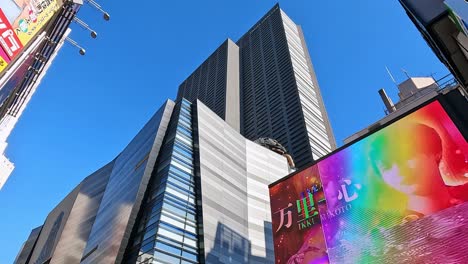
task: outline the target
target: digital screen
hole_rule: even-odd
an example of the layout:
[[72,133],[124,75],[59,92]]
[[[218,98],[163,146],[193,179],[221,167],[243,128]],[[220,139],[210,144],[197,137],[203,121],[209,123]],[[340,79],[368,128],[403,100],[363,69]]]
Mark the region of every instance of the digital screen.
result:
[[[318,215],[321,219],[309,228],[321,229],[327,250],[329,263],[411,262],[426,263],[442,256],[461,263],[468,263],[464,251],[454,252],[455,246],[467,241],[467,231],[461,232],[459,236],[452,236],[456,230],[467,230],[466,221],[468,214],[465,210],[461,210],[468,198],[468,144],[442,107],[439,102],[435,101],[409,115],[340,151],[324,159],[313,166],[314,176],[320,179],[325,201],[318,208]],[[312,175],[305,170],[270,188],[273,228],[277,263],[327,263],[322,260],[292,259],[306,246],[315,243],[315,248],[319,248],[320,238],[308,239],[304,230],[300,230],[292,225],[276,232],[275,226],[280,226],[281,218],[277,208],[285,208],[303,196],[303,188],[292,188],[297,193],[290,193],[287,198],[277,198],[298,182],[304,182],[303,177]],[[289,245],[280,248],[278,242]],[[433,227],[445,227],[441,230]]]
[[286,180],[281,182],[270,188],[270,198],[272,214],[272,220],[274,239],[274,247],[276,263],[328,263],[325,241],[321,223],[320,211],[326,211],[325,198],[320,180],[318,176],[318,167],[315,165],[307,169]]

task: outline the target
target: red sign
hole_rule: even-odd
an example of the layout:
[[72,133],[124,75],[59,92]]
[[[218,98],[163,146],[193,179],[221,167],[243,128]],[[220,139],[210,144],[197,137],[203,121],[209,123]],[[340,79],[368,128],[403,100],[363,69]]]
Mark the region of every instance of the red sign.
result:
[[0,45],[7,54],[10,59],[12,59],[20,52],[23,47],[20,41],[14,32],[11,25],[2,10],[0,8]]

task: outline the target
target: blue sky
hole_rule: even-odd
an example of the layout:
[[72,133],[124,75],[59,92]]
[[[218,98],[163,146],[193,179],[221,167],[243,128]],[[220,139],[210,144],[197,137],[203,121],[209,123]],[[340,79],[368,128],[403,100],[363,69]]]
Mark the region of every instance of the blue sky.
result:
[[[28,237],[30,230],[42,224],[50,210],[86,176],[116,156],[167,98],[174,98],[179,84],[228,37],[235,41],[277,2],[268,0],[239,0],[233,1],[204,0],[200,1],[146,1],[124,6],[120,1],[99,1],[111,14],[111,21],[104,22],[96,11],[88,6],[83,7],[78,15],[99,32],[96,40],[91,39],[88,33],[75,25],[71,36],[87,49],[87,56],[81,57],[75,48],[67,43],[55,61],[9,139],[8,157],[16,164],[16,169],[0,193],[0,264],[12,263],[24,240]],[[377,90],[383,87],[396,102],[396,89],[384,67],[388,66],[399,82],[404,80],[403,68],[413,76],[443,76],[449,72],[437,59],[408,18],[396,0],[372,1],[322,1],[297,0],[280,2],[281,7],[298,24],[302,26],[338,144],[342,145],[343,139],[381,118],[385,114]]]

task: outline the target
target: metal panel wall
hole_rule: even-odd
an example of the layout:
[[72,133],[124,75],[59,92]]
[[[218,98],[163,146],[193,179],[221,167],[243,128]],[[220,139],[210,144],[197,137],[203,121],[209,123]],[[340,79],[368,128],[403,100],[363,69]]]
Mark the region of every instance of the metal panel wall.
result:
[[81,263],[118,263],[122,260],[132,228],[151,174],[162,143],[174,104],[172,101],[168,101],[158,111],[124,150],[120,154],[115,160],[113,169],[94,224],[85,249],[83,259]]

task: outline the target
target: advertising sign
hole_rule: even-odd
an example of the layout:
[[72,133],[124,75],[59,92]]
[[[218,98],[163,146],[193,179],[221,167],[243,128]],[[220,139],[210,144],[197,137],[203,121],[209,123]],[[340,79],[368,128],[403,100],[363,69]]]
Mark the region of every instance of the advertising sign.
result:
[[286,180],[281,182],[270,188],[270,198],[273,222],[274,242],[274,247],[276,263],[306,263],[311,264],[328,263],[327,250],[323,233],[319,211],[326,211],[325,199],[321,182],[318,176],[318,167],[314,165]]
[[8,56],[3,49],[3,48],[0,47],[0,72],[2,72],[6,67],[10,61]]
[[[10,60],[13,60],[22,49],[44,26],[52,17],[59,7],[56,0],[0,0],[0,43]],[[0,67],[0,73],[2,70]]]
[[23,46],[15,33],[13,29],[2,10],[1,8],[0,10],[0,45],[3,49],[7,55],[10,60],[14,58],[21,50]]
[[[18,37],[23,45],[26,45],[40,30],[50,19],[58,9],[58,5],[56,0],[1,0],[3,1],[10,2],[10,5],[16,4],[17,8],[15,13],[14,11],[10,16],[15,19],[10,21],[15,32]],[[17,10],[21,10],[19,14]]]
[[[307,229],[322,229],[328,256],[329,263],[397,263],[410,262],[427,263],[442,256],[446,258],[442,263],[449,257],[458,263],[467,263],[468,258],[462,249],[459,253],[453,253],[453,249],[468,237],[468,227],[461,234],[459,229],[463,226],[463,221],[453,221],[454,217],[468,218],[468,212],[458,210],[462,206],[467,206],[468,194],[468,144],[437,100],[379,131],[324,159],[314,166],[313,173],[305,171],[297,174],[288,179],[270,187],[275,250],[279,243],[293,246],[282,247],[276,253],[277,263],[326,263],[323,257],[310,261],[306,259],[307,254],[301,253],[305,247],[316,252],[322,252],[320,238],[305,236],[301,225],[282,225],[284,230],[275,230],[283,222],[281,215],[294,214],[294,201],[302,198],[304,190],[292,186],[305,181],[304,176],[320,178],[322,189],[325,199],[318,207],[318,220]],[[453,235],[453,230],[458,230],[460,235],[447,239],[447,235]],[[280,197],[288,188],[292,190],[287,197]],[[443,226],[445,230],[434,229],[430,227]],[[285,208],[284,212],[278,214],[278,208]],[[414,232],[414,228],[428,232]],[[299,254],[305,257],[294,258]],[[452,221],[448,226],[446,221]]]

